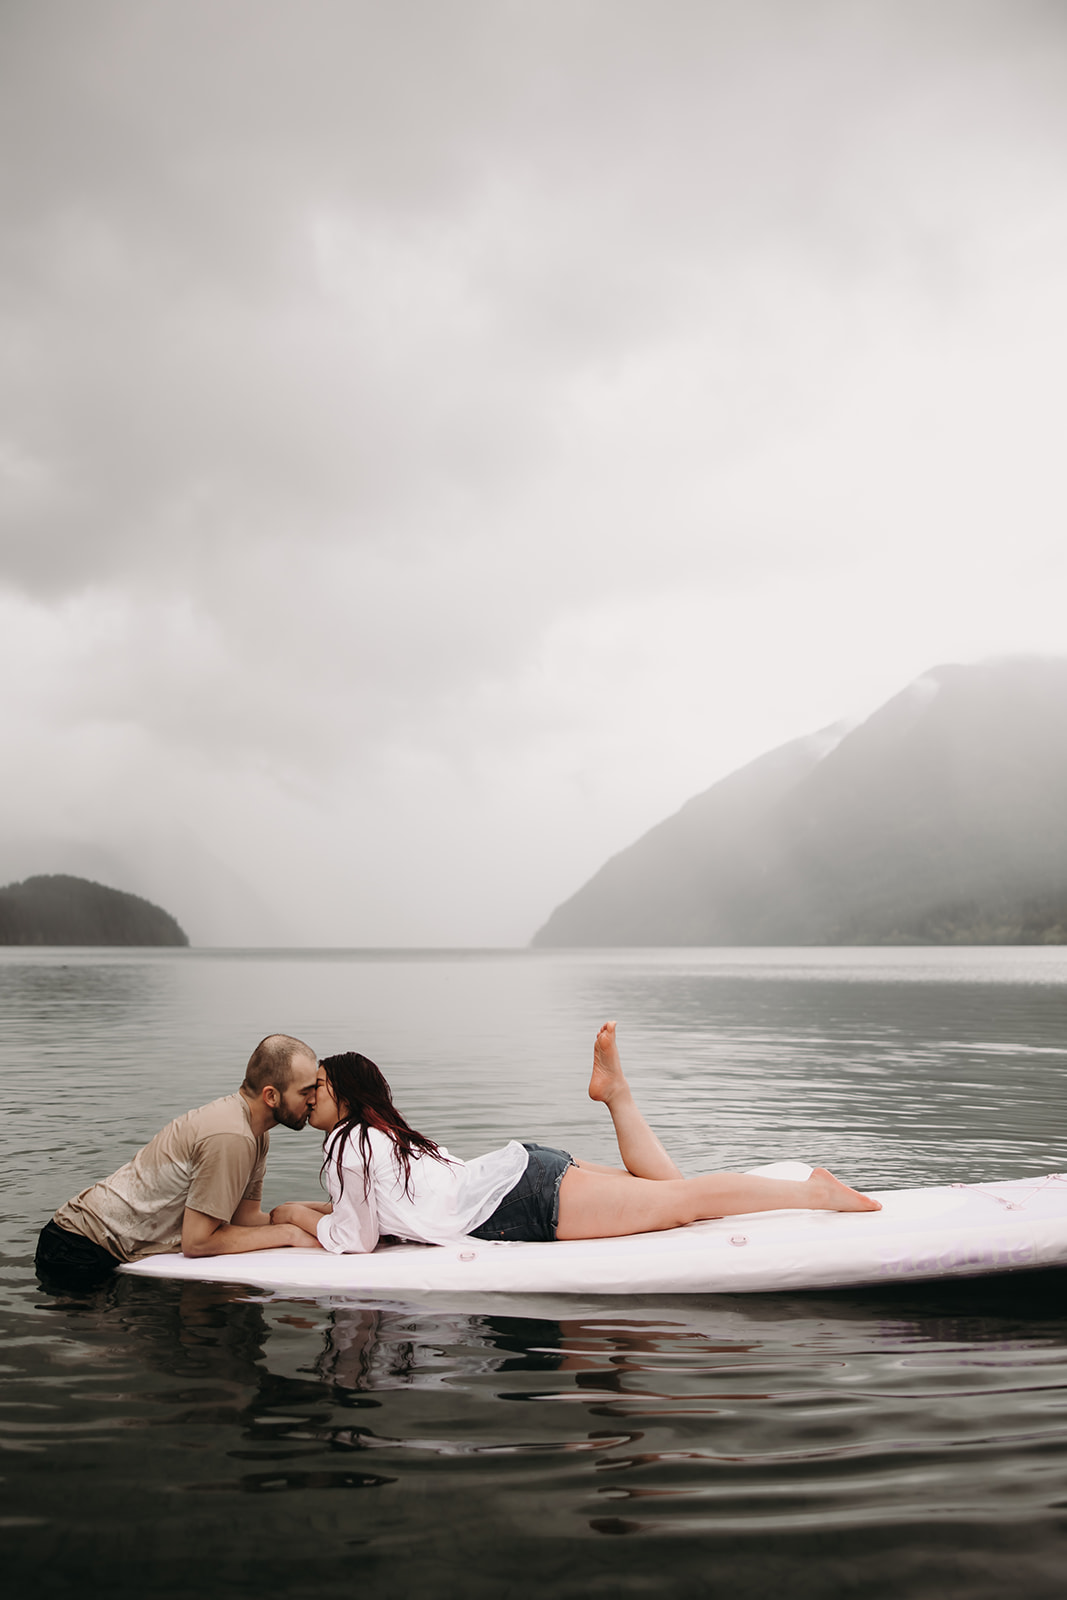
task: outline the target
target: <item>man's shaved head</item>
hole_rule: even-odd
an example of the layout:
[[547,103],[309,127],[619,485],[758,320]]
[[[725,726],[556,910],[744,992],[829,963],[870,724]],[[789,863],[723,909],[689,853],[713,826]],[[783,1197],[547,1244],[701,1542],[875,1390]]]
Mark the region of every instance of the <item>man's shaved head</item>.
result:
[[300,1039],[283,1034],[273,1034],[265,1038],[257,1045],[248,1062],[242,1089],[253,1095],[259,1095],[265,1087],[272,1086],[284,1093],[294,1074],[294,1065],[297,1061],[306,1062],[314,1075],[318,1059],[314,1050]]

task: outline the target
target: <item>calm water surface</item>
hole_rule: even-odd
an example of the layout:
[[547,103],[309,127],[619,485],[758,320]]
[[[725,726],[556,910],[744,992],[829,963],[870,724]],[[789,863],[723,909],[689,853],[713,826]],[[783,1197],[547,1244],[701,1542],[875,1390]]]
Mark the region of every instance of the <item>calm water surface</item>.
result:
[[[57,1299],[37,1286],[30,1262],[36,1231],[59,1202],[121,1163],[171,1116],[234,1088],[256,1039],[277,1028],[306,1037],[321,1053],[358,1047],[380,1062],[408,1118],[464,1156],[520,1136],[611,1159],[610,1124],[583,1093],[594,1028],[615,1015],[631,1081],[686,1172],[793,1157],[823,1161],[860,1186],[895,1186],[1067,1170],[1067,954],[1045,949],[554,953],[0,952],[3,1210],[0,1567],[11,1600],[40,1596],[545,1596],[917,1596],[1062,1597],[1067,1546],[1067,1301],[1062,1274],[836,1295],[611,1299],[485,1297],[398,1304],[347,1298],[288,1299],[241,1288],[124,1280],[91,1295]],[[266,1202],[317,1194],[317,1137],[280,1130],[273,1137]]]

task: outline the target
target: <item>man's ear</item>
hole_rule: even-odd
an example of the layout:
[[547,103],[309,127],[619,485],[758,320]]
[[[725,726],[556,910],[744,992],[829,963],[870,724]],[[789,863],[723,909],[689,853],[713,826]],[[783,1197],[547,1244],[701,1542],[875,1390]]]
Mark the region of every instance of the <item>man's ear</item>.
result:
[[282,1097],[280,1092],[275,1085],[267,1085],[262,1091],[262,1098],[264,1102],[270,1109],[274,1110],[281,1103]]

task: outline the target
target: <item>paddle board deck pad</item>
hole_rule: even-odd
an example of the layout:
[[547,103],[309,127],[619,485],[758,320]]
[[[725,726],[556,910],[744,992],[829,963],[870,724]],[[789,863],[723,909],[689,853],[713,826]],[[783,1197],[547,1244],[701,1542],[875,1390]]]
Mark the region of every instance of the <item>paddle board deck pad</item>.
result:
[[[549,1243],[487,1243],[470,1237],[447,1247],[402,1244],[384,1245],[368,1256],[286,1248],[196,1259],[161,1253],[118,1268],[131,1275],[243,1284],[298,1293],[382,1297],[414,1292],[490,1292],[601,1295],[778,1292],[975,1276],[1067,1265],[1067,1173],[1009,1181],[875,1192],[884,1209],[875,1213],[843,1214],[820,1211],[775,1211],[702,1222],[672,1230],[617,1238]],[[756,1170],[767,1176],[803,1178],[812,1170],[800,1163],[779,1163]]]

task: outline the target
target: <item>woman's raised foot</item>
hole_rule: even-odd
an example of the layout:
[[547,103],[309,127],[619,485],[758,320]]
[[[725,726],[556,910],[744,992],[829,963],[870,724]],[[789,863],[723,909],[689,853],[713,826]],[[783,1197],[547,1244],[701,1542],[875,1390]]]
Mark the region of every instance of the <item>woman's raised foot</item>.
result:
[[806,1182],[812,1193],[811,1208],[830,1210],[838,1212],[859,1212],[878,1211],[882,1209],[880,1202],[845,1185],[825,1168],[815,1168]]
[[601,1027],[595,1040],[593,1067],[588,1090],[589,1097],[595,1101],[608,1102],[621,1090],[629,1088],[623,1072],[615,1037],[617,1023],[610,1021]]

